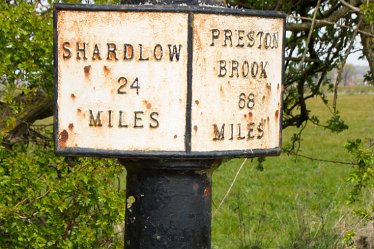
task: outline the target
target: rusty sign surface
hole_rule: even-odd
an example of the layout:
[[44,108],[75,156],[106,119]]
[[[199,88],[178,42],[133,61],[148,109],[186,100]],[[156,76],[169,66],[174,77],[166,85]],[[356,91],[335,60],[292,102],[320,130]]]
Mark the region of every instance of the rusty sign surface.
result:
[[285,15],[273,12],[256,12],[245,10],[219,8],[183,7],[76,5],[56,4],[54,12],[54,31],[56,104],[55,119],[55,149],[57,154],[139,157],[244,157],[279,154],[281,142],[281,114],[284,50]]

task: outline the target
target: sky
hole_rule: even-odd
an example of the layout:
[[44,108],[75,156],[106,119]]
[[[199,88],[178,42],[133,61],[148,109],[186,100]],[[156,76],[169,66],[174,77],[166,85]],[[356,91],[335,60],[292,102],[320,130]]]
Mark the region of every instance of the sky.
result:
[[365,57],[365,59],[359,59],[359,58],[362,54],[361,50],[359,49],[362,49],[361,41],[359,37],[357,37],[357,38],[354,45],[354,51],[358,51],[357,52],[351,53],[348,58],[346,63],[347,63],[359,66],[369,66],[368,62]]
[[358,59],[361,53],[359,52],[355,52],[357,53],[350,54],[348,58],[346,63],[347,63],[359,66],[369,66],[368,61],[365,59]]

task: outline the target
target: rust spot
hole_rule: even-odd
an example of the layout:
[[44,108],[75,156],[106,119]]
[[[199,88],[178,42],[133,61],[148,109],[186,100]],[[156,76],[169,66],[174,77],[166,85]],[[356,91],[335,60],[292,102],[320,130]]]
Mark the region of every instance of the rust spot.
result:
[[195,104],[198,105],[199,105],[199,100],[195,100]]
[[276,110],[275,114],[275,118],[278,119],[279,117],[279,110]]
[[247,118],[247,114],[244,114],[244,118]]
[[126,46],[126,57],[129,58],[133,58],[133,48],[129,47],[131,46]]
[[210,190],[207,186],[204,190],[204,194],[203,192],[204,197],[208,197],[210,194]]
[[79,114],[83,111],[79,108],[77,110],[78,115]]
[[253,117],[253,113],[251,112],[249,112],[248,115],[249,118],[252,118]]
[[265,98],[265,94],[262,98],[262,101],[265,102],[266,96]]
[[[155,52],[155,57],[158,58],[162,58],[163,53],[162,55],[162,49],[156,49],[155,47],[154,54]],[[161,48],[159,47],[157,46],[157,48]]]
[[277,85],[277,90],[279,90],[280,86],[279,82]]
[[147,109],[151,109],[152,107],[151,103],[150,103],[146,100],[144,100],[144,103]]
[[198,126],[196,124],[193,128],[196,133],[198,130]]
[[263,76],[266,80],[267,77],[267,74],[265,70],[262,72],[264,73]]
[[84,69],[85,76],[87,79],[90,75],[91,65],[87,65],[89,66],[85,66]]
[[197,51],[201,51],[203,46],[202,43],[199,32],[197,30],[193,29],[194,30],[193,33],[193,38],[194,36]]
[[72,93],[71,95],[71,99],[75,100],[76,97],[75,94]]
[[174,135],[174,139],[177,139],[177,135]]
[[66,142],[68,139],[69,135],[67,131],[65,130],[63,130],[59,135],[59,145],[60,147],[64,147],[66,146]]
[[70,123],[68,127],[69,130],[72,130],[74,127],[73,123]]
[[109,74],[111,70],[110,69],[108,66],[104,66],[104,74],[107,75]]
[[66,142],[67,141],[69,136],[68,132],[64,129],[60,134],[59,138],[61,142]]
[[270,83],[266,83],[266,88],[267,96],[271,91],[271,84]]
[[223,90],[222,86],[220,86],[220,90],[221,94],[223,94]]

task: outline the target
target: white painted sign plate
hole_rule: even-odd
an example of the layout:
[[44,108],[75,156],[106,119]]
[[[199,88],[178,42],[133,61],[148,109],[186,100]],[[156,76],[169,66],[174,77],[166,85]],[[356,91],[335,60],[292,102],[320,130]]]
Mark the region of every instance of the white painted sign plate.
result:
[[156,8],[152,6],[97,6],[56,4],[55,9],[55,64],[56,108],[55,143],[56,153],[74,155],[94,155],[126,157],[231,157],[273,155],[280,154],[281,132],[281,114],[284,48],[285,15],[277,13],[243,11],[220,8],[177,7]]

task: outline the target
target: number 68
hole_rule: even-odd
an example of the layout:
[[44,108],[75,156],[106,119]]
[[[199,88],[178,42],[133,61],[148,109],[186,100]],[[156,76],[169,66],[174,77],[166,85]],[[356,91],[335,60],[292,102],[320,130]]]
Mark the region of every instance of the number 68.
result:
[[239,98],[239,100],[238,105],[240,109],[244,109],[246,106],[249,109],[253,109],[255,105],[254,98],[255,97],[253,93],[249,93],[248,96],[244,93],[240,93]]

